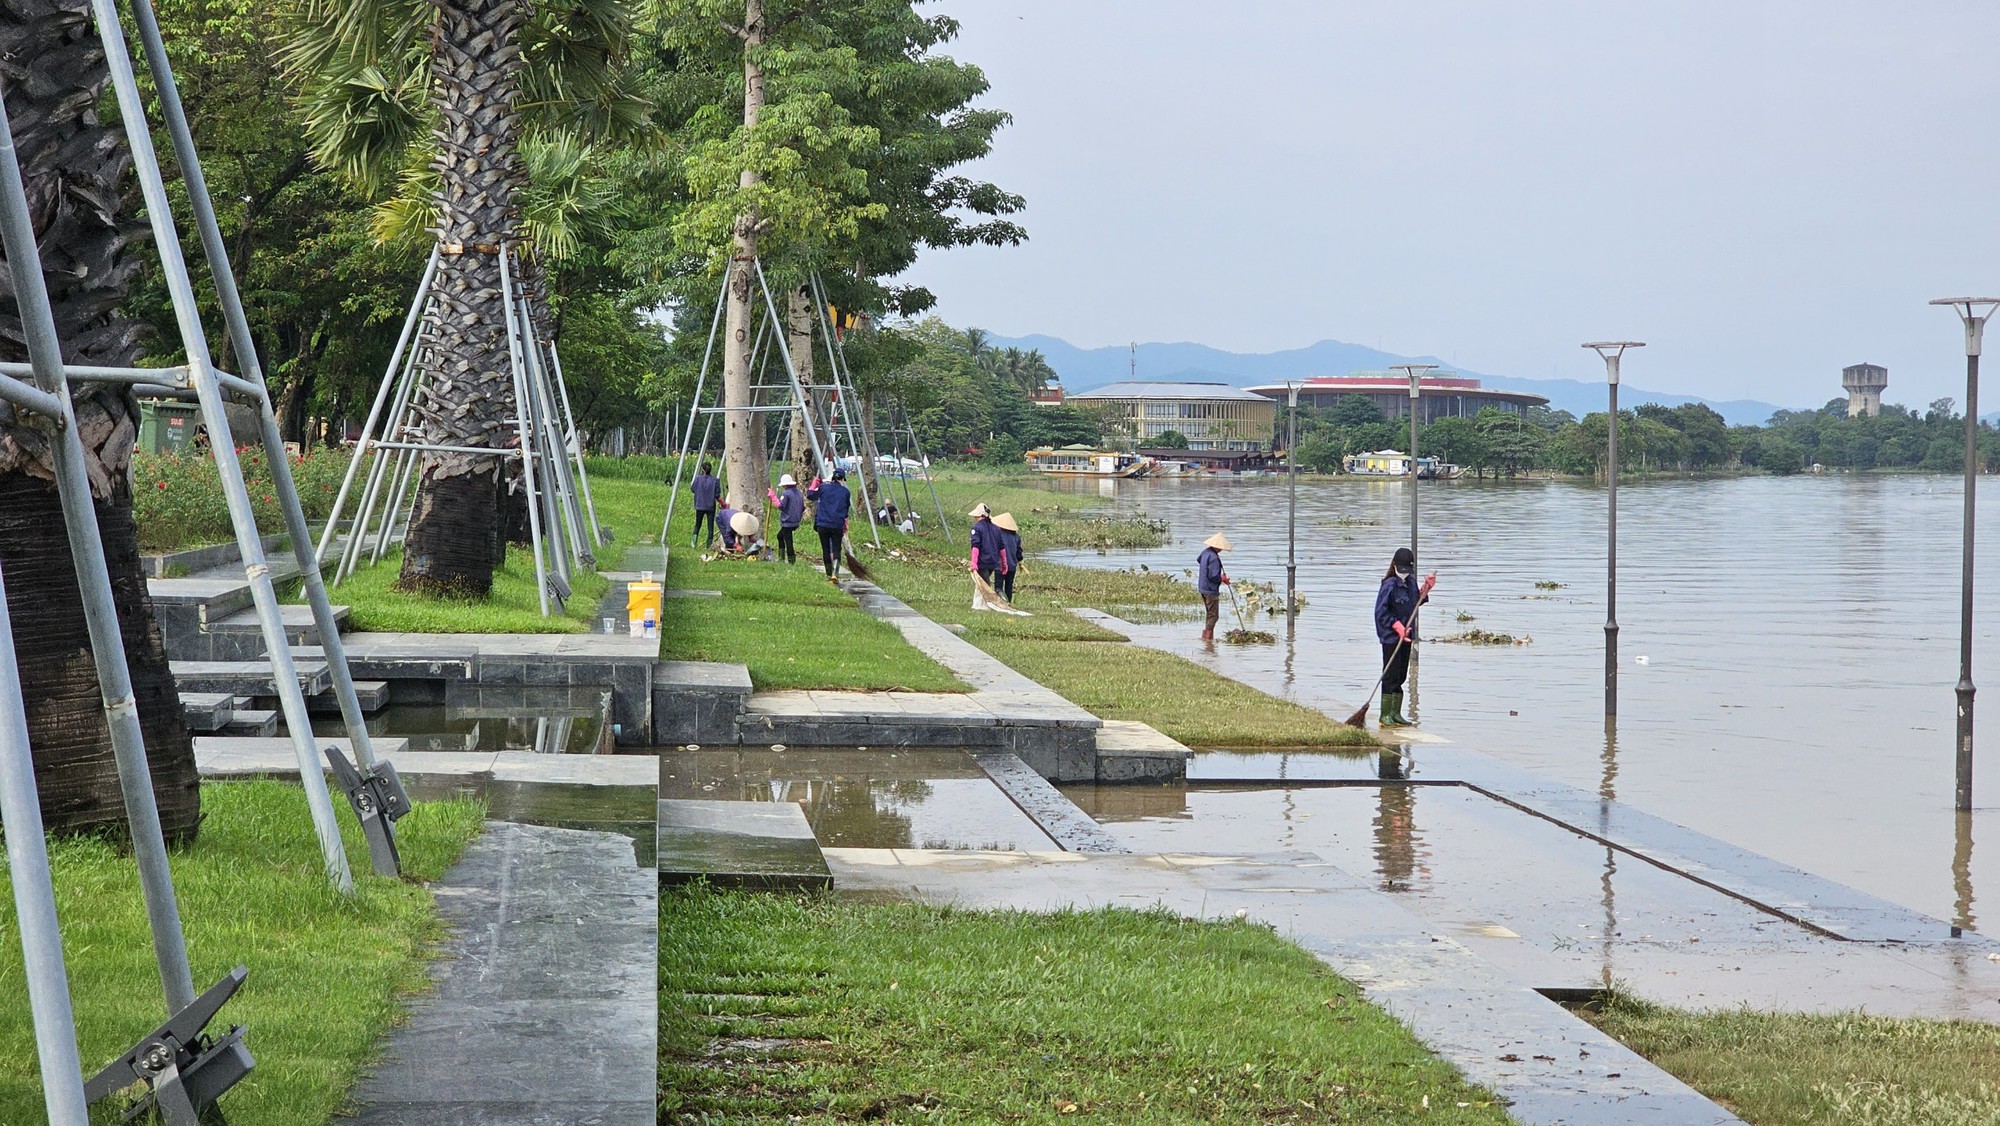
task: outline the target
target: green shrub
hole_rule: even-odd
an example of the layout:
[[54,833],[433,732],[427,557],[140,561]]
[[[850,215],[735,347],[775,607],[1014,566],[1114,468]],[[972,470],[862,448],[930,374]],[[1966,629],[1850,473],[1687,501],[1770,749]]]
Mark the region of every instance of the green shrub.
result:
[[[216,464],[206,451],[135,455],[133,463],[134,512],[142,550],[163,551],[230,541],[234,535]],[[352,457],[348,450],[321,448],[291,459],[291,472],[307,521],[323,521],[330,511]],[[237,451],[257,525],[265,535],[283,533],[284,522],[263,448],[246,446]]]

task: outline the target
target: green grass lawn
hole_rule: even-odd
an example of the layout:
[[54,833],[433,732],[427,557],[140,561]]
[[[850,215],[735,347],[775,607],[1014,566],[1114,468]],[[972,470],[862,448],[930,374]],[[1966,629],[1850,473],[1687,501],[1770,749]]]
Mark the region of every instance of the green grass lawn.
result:
[[1013,1122],[1224,1123],[1282,1121],[1506,1123],[1504,1111],[1312,957],[1259,926],[1189,922],[1170,915],[1120,910],[1040,915],[849,903],[830,898],[720,893],[697,887],[663,894],[661,909],[661,1123]]
[[2000,1120],[2000,1027],[1981,1023],[1894,1019],[1857,1014],[1805,1015],[1737,1011],[1691,1012],[1660,1007],[1615,995],[1600,1010],[1584,1012],[1593,1022],[1668,1071],[1756,1126],[1987,1126]]
[[666,582],[670,590],[715,590],[723,597],[670,597],[665,600],[662,625],[662,656],[671,659],[740,663],[747,666],[757,689],[826,689],[961,692],[968,690],[951,673],[908,643],[894,626],[869,616],[851,596],[829,582],[818,567],[818,541],[808,529],[798,534],[799,562],[791,565],[719,557],[705,561],[689,544],[693,523],[692,510],[684,505],[677,508]]
[[[327,884],[301,789],[272,780],[204,784],[204,819],[197,842],[174,853],[171,862],[198,991],[212,984],[238,963],[249,966],[248,982],[222,1012],[228,1023],[245,1024],[257,1069],[221,1101],[234,1126],[287,1126],[328,1121],[341,1105],[379,1037],[397,1018],[405,995],[427,987],[426,946],[443,935],[431,895],[423,886],[370,875],[359,829],[343,809],[341,820],[358,890],[345,899]],[[101,839],[51,841],[51,856],[83,1064],[90,1071],[113,1058],[166,1017],[135,869],[129,856]],[[11,930],[12,890],[4,871],[0,871],[0,1029],[0,1123],[29,1123],[45,1118],[17,937]],[[412,880],[434,880],[448,868],[480,828],[483,803],[421,802],[396,827],[405,871]]]
[[867,564],[883,587],[934,620],[963,624],[967,638],[1019,671],[1102,718],[1142,721],[1194,747],[1320,747],[1376,745],[1366,731],[1341,724],[1321,713],[1269,695],[1171,654],[1131,644],[1119,635],[1068,613],[1066,607],[1090,607],[1128,615],[1135,608],[1175,610],[1200,607],[1192,586],[1160,572],[1102,571],[1027,560],[1016,593],[1016,604],[1035,616],[1023,618],[972,610],[964,559],[905,544],[894,559],[870,552]]
[[[391,549],[376,566],[360,568],[329,595],[334,603],[349,605],[353,629],[364,631],[450,633],[582,633],[598,628],[598,609],[610,582],[594,571],[576,571],[572,576],[572,592],[561,614],[542,617],[534,579],[534,562],[527,547],[510,546],[505,567],[495,572],[491,596],[482,600],[441,598],[416,595],[396,589],[402,558],[400,549]],[[597,571],[619,570],[628,547],[638,543],[656,543],[667,490],[662,483],[608,475],[591,479],[591,489],[599,525],[613,529],[613,541],[596,549]],[[302,603],[303,593],[294,583],[287,600]]]

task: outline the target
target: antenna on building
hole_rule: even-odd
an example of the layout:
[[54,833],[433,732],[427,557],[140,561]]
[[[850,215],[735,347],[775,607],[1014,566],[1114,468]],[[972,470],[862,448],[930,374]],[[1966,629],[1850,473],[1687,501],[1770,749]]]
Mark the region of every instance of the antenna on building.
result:
[[1136,352],[1137,346],[1136,342],[1132,342],[1130,346],[1130,377],[1136,381]]

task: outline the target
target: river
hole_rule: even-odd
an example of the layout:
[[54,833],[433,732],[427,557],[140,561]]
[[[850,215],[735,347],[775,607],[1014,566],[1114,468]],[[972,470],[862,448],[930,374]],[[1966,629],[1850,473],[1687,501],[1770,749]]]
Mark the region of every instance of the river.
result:
[[[1421,484],[1420,568],[1441,573],[1423,628],[1426,638],[1476,627],[1533,639],[1528,645],[1495,647],[1425,642],[1410,694],[1423,731],[1607,796],[1944,919],[1976,927],[1979,887],[2000,890],[2000,847],[1973,848],[1979,837],[2000,843],[2000,758],[1981,764],[1971,818],[1954,815],[1953,726],[1957,658],[1961,482],[1951,476],[1842,476],[1650,481],[1619,489],[1620,716],[1609,740],[1603,714],[1606,491],[1572,482],[1457,481]],[[1372,598],[1391,552],[1410,541],[1407,482],[1345,479],[1301,484],[1297,519],[1298,587],[1308,603],[1289,639],[1280,617],[1258,626],[1278,634],[1276,646],[1200,645],[1195,623],[1138,627],[1140,636],[1257,686],[1341,717],[1354,708],[1380,668],[1371,622]],[[1052,486],[1100,494],[1170,523],[1174,541],[1161,548],[1049,554],[1081,566],[1186,570],[1206,536],[1219,529],[1235,543],[1226,565],[1235,578],[1284,583],[1287,490],[1281,480],[1061,481]],[[2000,686],[2000,542],[1987,537],[1978,562],[1974,677]],[[1978,497],[1979,523],[1990,529],[2000,509],[2000,481],[1985,481]],[[1983,731],[2000,733],[2000,691],[1992,692]]]

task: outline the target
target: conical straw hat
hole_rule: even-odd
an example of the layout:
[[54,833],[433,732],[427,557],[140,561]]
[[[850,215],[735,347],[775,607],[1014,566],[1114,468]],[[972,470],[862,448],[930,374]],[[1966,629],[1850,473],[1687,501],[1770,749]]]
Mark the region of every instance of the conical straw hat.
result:
[[992,522],[995,526],[1005,530],[1018,533],[1020,529],[1011,513],[1006,512],[992,518]]
[[1232,550],[1233,546],[1226,536],[1220,533],[1216,533],[1204,541],[1204,546],[1213,548],[1219,551],[1225,551]]
[[748,512],[737,512],[732,517],[730,521],[731,530],[740,536],[753,536],[759,531],[760,521],[756,516]]

